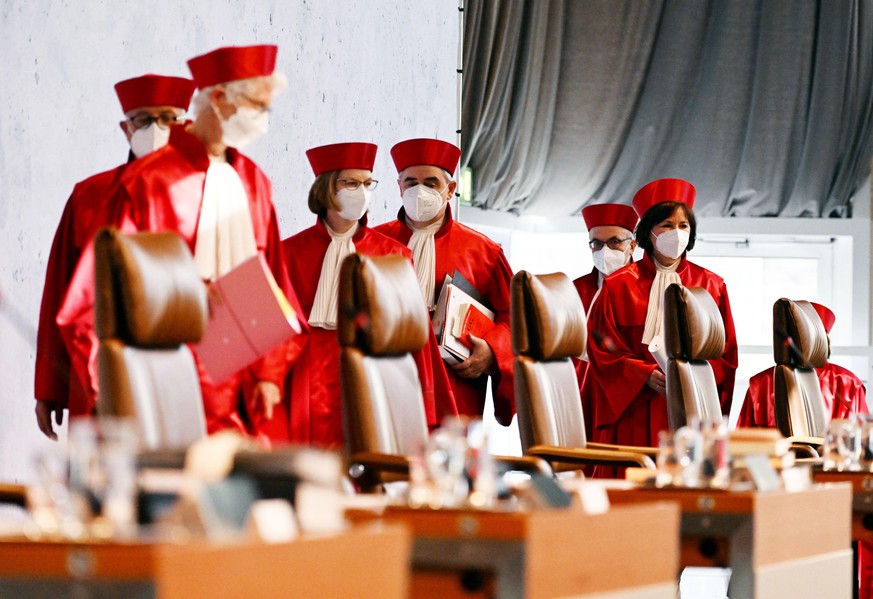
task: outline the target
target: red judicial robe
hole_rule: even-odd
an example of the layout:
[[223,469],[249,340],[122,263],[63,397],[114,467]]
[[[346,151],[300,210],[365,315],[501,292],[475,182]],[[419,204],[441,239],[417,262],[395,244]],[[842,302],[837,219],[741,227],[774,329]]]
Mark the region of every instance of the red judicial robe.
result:
[[[175,231],[184,239],[193,255],[209,157],[201,141],[181,127],[173,127],[168,145],[132,163],[121,176],[114,201],[116,206],[123,207],[125,219],[133,229],[140,231]],[[263,439],[283,442],[288,440],[287,418],[279,405],[271,421],[265,420],[261,407],[253,404],[251,391],[256,381],[271,381],[281,389],[288,366],[299,354],[305,341],[305,335],[301,335],[265,356],[249,368],[220,384],[213,383],[200,366],[201,383],[208,433],[230,428],[255,434]],[[264,254],[274,276],[295,310],[300,311],[298,302],[287,276],[281,252],[278,224],[271,198],[271,184],[265,174],[250,160],[230,147],[226,155],[228,162],[239,175],[248,198],[257,249]],[[68,314],[78,313],[80,324],[68,317],[69,343],[84,345],[81,320],[86,320],[91,312],[91,306],[86,305],[89,297],[93,301],[93,276],[83,276],[79,288],[71,284],[66,307]],[[307,331],[308,325],[302,320],[300,325]],[[84,348],[85,355],[94,348]]]
[[[290,404],[290,435],[293,442],[319,446],[325,448],[340,448],[343,444],[339,374],[340,348],[336,331],[311,326],[308,341],[300,357],[288,373],[285,385],[285,398]],[[323,221],[319,218],[314,226],[284,240],[282,246],[290,280],[298,296],[304,316],[308,319],[312,309],[323,263],[331,238]],[[432,426],[439,424],[445,415],[458,413],[433,333],[429,346],[414,355],[419,371],[428,423]],[[406,246],[367,227],[367,215],[360,220],[360,227],[353,237],[356,253],[368,255],[401,254],[411,261],[411,253]]]
[[49,401],[58,406],[69,408],[70,417],[91,414],[96,397],[93,389],[74,374],[76,369],[70,362],[76,359],[70,355],[56,320],[80,258],[96,232],[109,224],[117,224],[118,216],[110,201],[121,176],[129,162],[115,168],[95,175],[76,184],[67,202],[55,234],[49,255],[39,317],[35,370],[35,398],[39,401]]
[[[577,378],[580,388],[580,392],[587,439],[592,439],[594,422],[596,417],[596,396],[585,383],[585,378],[589,368],[589,362],[585,360],[574,360]],[[600,271],[593,267],[591,272],[576,279],[573,282],[582,302],[586,315],[590,312],[590,308],[599,288]]]
[[[823,367],[816,369],[825,405],[825,411],[833,419],[844,419],[853,414],[868,414],[865,387],[858,377],[848,370],[838,365],[828,362]],[[776,427],[774,408],[774,366],[750,377],[749,386],[737,422],[737,427]]]
[[[666,400],[645,384],[657,364],[642,340],[650,291],[656,271],[651,258],[646,254],[642,259],[617,271],[605,279],[599,294],[591,309],[588,320],[589,334],[587,350],[590,361],[589,377],[598,383],[594,390],[598,393],[594,441],[645,446],[657,446],[659,432],[668,428]],[[676,272],[685,287],[704,287],[715,300],[724,321],[726,340],[723,358],[710,361],[718,387],[723,414],[729,413],[737,363],[737,344],[727,291],[723,280],[717,275],[690,262],[683,256]]]
[[[452,275],[456,269],[483,295],[495,312],[497,325],[484,338],[494,353],[496,362],[491,371],[495,416],[500,424],[509,425],[515,412],[513,380],[513,356],[510,332],[510,300],[509,287],[513,273],[500,246],[484,235],[452,219],[451,209],[447,206],[445,223],[435,235],[435,296],[430,304],[435,303],[446,275]],[[487,389],[487,376],[483,375],[475,379],[467,379],[457,376],[453,369],[447,367],[446,371],[452,387],[459,414],[479,417],[483,414]],[[405,223],[405,210],[401,207],[397,219],[376,227],[376,230],[407,245],[413,232]]]

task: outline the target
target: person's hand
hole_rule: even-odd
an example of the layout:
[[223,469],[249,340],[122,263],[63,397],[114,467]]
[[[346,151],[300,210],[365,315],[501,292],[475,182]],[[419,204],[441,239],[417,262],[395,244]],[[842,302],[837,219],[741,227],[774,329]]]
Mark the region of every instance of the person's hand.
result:
[[282,394],[280,388],[275,383],[268,381],[259,381],[254,388],[254,405],[262,405],[264,415],[267,420],[271,420],[273,416],[274,407],[282,401]]
[[483,339],[470,335],[469,339],[473,344],[473,349],[471,355],[465,360],[458,364],[451,365],[452,369],[462,378],[476,378],[487,372],[495,360],[494,354],[488,343]]
[[37,400],[35,410],[38,426],[42,433],[51,440],[57,441],[57,436],[52,424],[52,417],[54,414],[54,420],[58,426],[62,426],[64,418],[63,408],[54,402]]
[[666,382],[664,374],[657,368],[654,369],[647,381],[647,385],[660,395],[666,396]]

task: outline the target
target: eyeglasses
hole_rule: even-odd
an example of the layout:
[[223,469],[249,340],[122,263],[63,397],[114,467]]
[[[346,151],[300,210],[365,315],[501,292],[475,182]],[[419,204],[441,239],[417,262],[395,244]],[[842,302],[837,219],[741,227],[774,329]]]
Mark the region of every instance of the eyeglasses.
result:
[[153,123],[157,123],[159,127],[167,128],[179,122],[181,118],[175,114],[170,112],[164,112],[157,115],[153,115],[146,113],[140,113],[128,119],[136,129],[142,129],[148,127]]
[[236,96],[242,98],[254,109],[261,113],[271,111],[271,106],[267,103],[262,102],[257,100],[246,94],[242,93],[237,93]]
[[351,191],[355,190],[362,185],[368,190],[372,191],[378,186],[378,180],[371,179],[363,182],[352,179],[337,179],[336,183]]
[[604,246],[608,246],[610,249],[617,250],[623,250],[626,243],[632,240],[632,237],[621,239],[614,237],[606,241],[604,241],[597,239],[593,239],[588,242],[590,249],[597,251],[601,250]]

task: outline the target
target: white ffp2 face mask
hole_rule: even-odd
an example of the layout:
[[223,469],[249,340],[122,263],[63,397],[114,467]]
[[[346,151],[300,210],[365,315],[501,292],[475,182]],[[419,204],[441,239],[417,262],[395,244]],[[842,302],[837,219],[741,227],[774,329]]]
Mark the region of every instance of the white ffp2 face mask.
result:
[[371,192],[364,187],[364,185],[360,185],[357,189],[353,190],[345,189],[338,190],[336,194],[336,201],[339,208],[337,212],[342,219],[358,221],[366,213],[370,202]]
[[221,120],[220,113],[219,117],[222,127],[222,143],[229,147],[241,149],[249,145],[267,132],[269,127],[269,111],[246,107],[237,107],[236,112],[225,120]]
[[140,158],[164,146],[168,143],[170,135],[170,127],[162,127],[154,122],[148,126],[134,131],[131,135],[129,142],[131,150],[136,157]]
[[433,219],[439,215],[444,205],[444,201],[440,190],[433,189],[421,184],[405,189],[402,195],[402,200],[406,215],[414,221],[421,222],[425,222]]
[[689,242],[690,236],[690,232],[682,229],[672,229],[662,233],[655,237],[655,248],[663,255],[671,259],[677,259],[682,256]]
[[608,247],[603,247],[602,249],[592,253],[592,258],[596,269],[606,276],[625,266],[630,260],[630,255],[625,251],[612,249]]

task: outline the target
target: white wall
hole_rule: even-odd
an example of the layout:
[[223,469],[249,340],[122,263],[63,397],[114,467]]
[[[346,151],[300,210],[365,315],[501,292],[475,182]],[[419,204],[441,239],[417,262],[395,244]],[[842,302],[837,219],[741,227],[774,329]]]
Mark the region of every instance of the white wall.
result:
[[33,372],[35,331],[48,251],[64,203],[75,182],[124,161],[127,149],[117,123],[122,116],[112,85],[117,81],[149,72],[187,76],[186,59],[226,44],[278,43],[278,66],[289,78],[289,87],[275,102],[270,134],[252,147],[249,153],[273,179],[282,235],[287,236],[311,225],[315,218],[306,210],[306,193],[313,178],[303,151],[312,146],[343,141],[373,141],[380,146],[374,177],[381,180],[371,211],[371,223],[381,223],[393,217],[400,203],[388,150],[394,142],[414,135],[456,139],[458,17],[457,0],[310,0],[214,0],[114,2],[107,0],[60,2],[49,0],[3,0],[0,10],[0,63],[3,75],[0,91],[0,251],[0,481],[30,481],[32,454],[46,442],[37,429],[33,412]]

